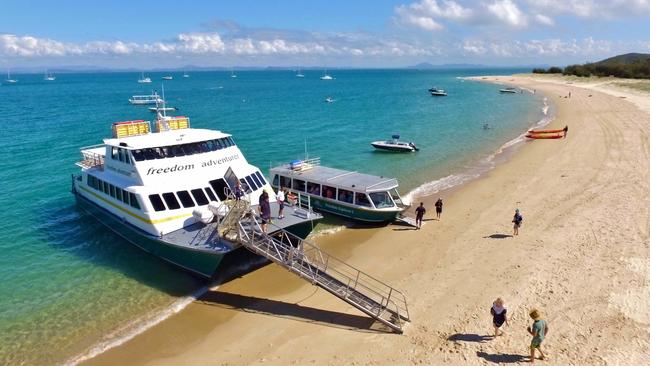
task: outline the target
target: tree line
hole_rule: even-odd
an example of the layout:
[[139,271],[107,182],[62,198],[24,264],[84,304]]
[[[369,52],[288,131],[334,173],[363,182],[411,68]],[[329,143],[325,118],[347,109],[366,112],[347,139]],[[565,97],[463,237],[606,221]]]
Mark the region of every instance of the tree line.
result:
[[645,79],[650,79],[650,59],[629,63],[588,63],[580,65],[570,65],[563,68],[554,66],[547,69],[541,68],[536,68],[531,71],[537,74],[555,74],[572,75],[582,77],[596,76],[601,77],[605,77],[612,76],[622,78]]

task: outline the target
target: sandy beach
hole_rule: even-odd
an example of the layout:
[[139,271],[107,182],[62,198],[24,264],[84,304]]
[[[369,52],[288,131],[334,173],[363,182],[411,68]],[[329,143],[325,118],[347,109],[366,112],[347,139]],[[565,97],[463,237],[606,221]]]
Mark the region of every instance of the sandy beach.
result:
[[[650,145],[650,95],[594,80],[582,82],[555,77],[516,76],[486,77],[482,82],[501,82],[543,93],[556,108],[556,117],[549,128],[570,127],[567,139],[528,142],[484,177],[442,194],[445,203],[442,221],[433,220],[436,196],[422,198],[428,210],[425,226],[419,232],[392,225],[377,229],[349,229],[315,240],[325,250],[383,280],[406,293],[412,321],[401,336],[386,332],[365,315],[324,291],[301,280],[273,264],[216,288],[177,314],[126,343],[85,362],[84,365],[289,365],[315,364],[319,365],[440,364],[476,365],[526,362],[530,337],[525,329],[531,322],[527,312],[534,307],[541,310],[551,329],[543,345],[549,359],[540,364],[575,365],[650,365]],[[503,297],[512,320],[504,335],[493,340],[489,309],[496,297]],[[511,238],[513,209],[519,208],[525,218],[519,236]]]

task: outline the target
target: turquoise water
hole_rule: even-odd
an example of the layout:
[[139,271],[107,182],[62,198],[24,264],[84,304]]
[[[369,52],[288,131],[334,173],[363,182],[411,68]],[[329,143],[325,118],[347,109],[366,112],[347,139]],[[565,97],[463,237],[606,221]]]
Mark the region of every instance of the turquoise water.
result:
[[[78,147],[99,143],[110,134],[110,122],[153,117],[146,108],[128,105],[128,96],[160,88],[160,82],[137,84],[138,73],[108,73],[104,74],[60,74],[55,82],[44,82],[41,75],[17,75],[19,84],[0,87],[0,110],[2,114],[0,142],[0,205],[5,210],[0,247],[0,364],[57,364],[84,353],[99,342],[118,337],[130,327],[140,326],[134,321],[169,308],[205,284],[129,245],[76,208],[70,190],[70,174],[77,172]],[[231,133],[251,163],[267,171],[270,164],[302,157],[306,140],[309,156],[320,156],[324,165],[398,177],[404,193],[430,181],[466,171],[543,117],[541,96],[529,94],[500,95],[499,86],[456,79],[460,76],[516,72],[522,70],[336,70],[332,81],[319,81],[320,72],[307,71],[304,80],[287,71],[241,71],[235,79],[225,72],[194,72],[187,80],[175,74],[175,80],[164,82],[168,104],[181,108],[179,114],[190,116],[193,127],[219,129]],[[414,154],[388,154],[374,151],[368,142],[389,137],[393,132],[417,143],[422,150]],[[450,96],[433,99],[426,90],[433,85],[446,89]],[[152,80],[160,80],[161,74],[151,74]],[[329,96],[335,99],[334,103],[323,102]],[[484,131],[485,122],[493,128]]]

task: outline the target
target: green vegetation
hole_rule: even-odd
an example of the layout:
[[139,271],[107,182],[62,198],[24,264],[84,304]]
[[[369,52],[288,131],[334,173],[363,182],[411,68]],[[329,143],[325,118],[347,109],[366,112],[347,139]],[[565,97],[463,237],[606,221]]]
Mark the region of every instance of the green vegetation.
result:
[[561,73],[565,75],[572,75],[580,77],[585,77],[594,76],[605,77],[612,76],[621,78],[650,79],[650,54],[631,53],[613,57],[594,63],[588,63],[580,65],[571,65],[564,68],[554,67],[547,69],[536,68],[531,72],[542,74],[556,74]]
[[641,91],[646,92],[650,92],[650,83],[648,82],[618,82],[614,84],[616,85],[627,88]]

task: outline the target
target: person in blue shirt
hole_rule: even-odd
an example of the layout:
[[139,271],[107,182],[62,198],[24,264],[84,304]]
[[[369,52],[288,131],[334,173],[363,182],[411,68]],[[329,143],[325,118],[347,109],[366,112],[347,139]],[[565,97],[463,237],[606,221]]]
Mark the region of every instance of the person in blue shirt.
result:
[[520,213],[519,209],[516,209],[513,218],[512,223],[514,224],[513,227],[513,236],[517,236],[518,234],[519,229],[523,220],[523,216]]

